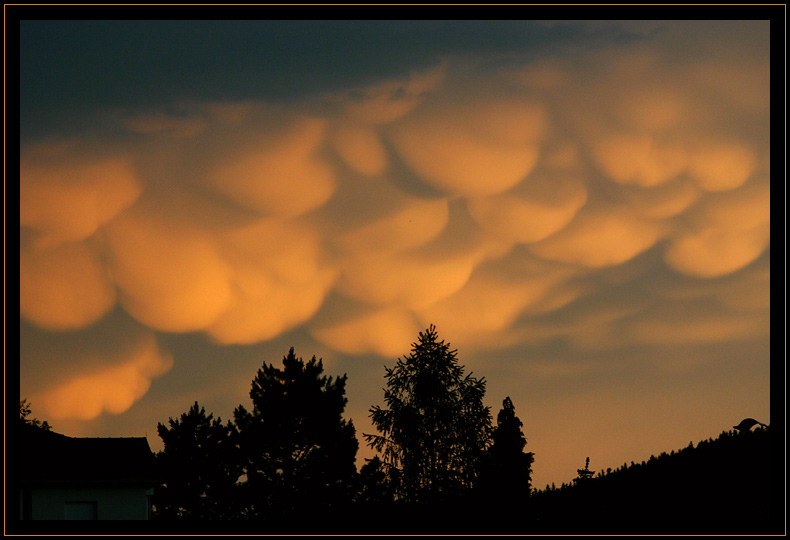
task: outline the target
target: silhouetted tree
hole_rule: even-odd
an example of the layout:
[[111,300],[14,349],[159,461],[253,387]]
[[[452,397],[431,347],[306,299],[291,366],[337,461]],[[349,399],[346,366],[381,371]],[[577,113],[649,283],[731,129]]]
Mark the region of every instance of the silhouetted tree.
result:
[[594,471],[589,469],[589,457],[587,457],[585,467],[584,469],[578,469],[577,472],[578,476],[574,479],[574,483],[578,484],[582,484],[588,480],[593,478],[595,473]]
[[373,459],[368,459],[359,471],[358,490],[356,501],[361,507],[358,511],[371,512],[380,512],[376,517],[384,517],[389,505],[394,502],[398,478],[392,478],[388,475],[382,462],[376,455]]
[[345,389],[346,375],[334,379],[323,375],[323,363],[314,357],[306,363],[295,355],[292,347],[283,361],[283,369],[264,363],[253,380],[250,395],[254,407],[249,412],[240,405],[234,414],[240,437],[246,481],[243,487],[252,517],[305,517],[304,509],[310,509],[309,517],[319,517],[330,510],[336,510],[351,501],[356,473],[355,459],[358,446],[353,422],[341,418],[346,404]]
[[491,416],[489,408],[484,406],[485,380],[466,375],[449,344],[439,340],[435,328],[432,324],[425,332],[421,332],[409,355],[398,360],[394,368],[385,368],[387,385],[384,396],[387,408],[372,406],[370,416],[381,435],[364,434],[368,444],[379,452],[391,478],[399,477],[397,498],[416,503],[447,501],[469,490],[476,482],[491,435]]
[[715,440],[709,439],[672,453],[663,452],[648,459],[592,478],[588,461],[573,484],[555,491],[547,490],[534,494],[529,503],[534,517],[547,520],[558,519],[568,520],[627,519],[659,521],[666,520],[696,521],[710,524],[719,523],[730,535],[736,529],[746,533],[759,531],[775,518],[781,519],[786,510],[782,496],[783,476],[774,474],[777,467],[783,466],[786,457],[781,439],[772,443],[770,428],[738,433],[723,433]]
[[481,493],[487,506],[493,505],[498,509],[509,513],[521,508],[527,503],[531,487],[531,468],[534,461],[534,453],[524,451],[527,442],[522,430],[523,423],[515,414],[515,409],[511,399],[507,396],[497,416],[497,425],[492,434],[493,442],[487,458]]
[[49,431],[52,429],[50,425],[47,421],[42,421],[36,418],[28,418],[32,414],[31,405],[25,398],[20,401],[20,422],[36,426]]
[[154,503],[157,519],[227,519],[239,516],[237,501],[237,481],[241,473],[241,466],[236,445],[237,433],[231,422],[223,425],[220,418],[215,419],[195,402],[188,412],[181,415],[179,419],[169,418],[169,426],[158,423],[158,433],[164,443],[164,450],[156,454],[158,469],[164,485],[155,490]]

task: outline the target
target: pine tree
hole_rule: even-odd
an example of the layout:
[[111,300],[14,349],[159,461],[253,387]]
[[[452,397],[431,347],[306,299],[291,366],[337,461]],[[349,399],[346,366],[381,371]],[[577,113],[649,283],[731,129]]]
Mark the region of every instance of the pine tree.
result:
[[155,490],[154,503],[157,519],[227,519],[238,517],[237,507],[234,503],[237,496],[237,481],[241,472],[236,443],[236,430],[230,422],[223,426],[220,418],[214,419],[212,414],[207,415],[205,409],[195,402],[188,412],[181,415],[179,419],[169,418],[169,427],[159,422],[158,431],[165,448],[155,456],[163,485]]
[[370,416],[381,435],[364,434],[367,443],[379,452],[391,478],[399,477],[397,497],[412,503],[443,502],[469,491],[476,483],[491,434],[491,416],[489,408],[484,406],[485,380],[467,375],[457,359],[457,351],[451,350],[449,344],[439,340],[435,327],[431,325],[425,332],[421,332],[409,355],[398,360],[394,368],[385,368],[387,384],[384,396],[386,407],[372,406]]
[[310,509],[310,517],[317,517],[350,502],[356,474],[355,460],[358,444],[353,423],[341,418],[346,404],[345,391],[346,375],[334,379],[323,375],[323,363],[314,357],[308,363],[296,357],[292,347],[283,361],[282,369],[264,363],[253,380],[250,396],[254,408],[248,412],[242,405],[237,408],[234,415],[239,432],[246,476],[244,490],[251,516],[259,518],[304,516],[304,508]]

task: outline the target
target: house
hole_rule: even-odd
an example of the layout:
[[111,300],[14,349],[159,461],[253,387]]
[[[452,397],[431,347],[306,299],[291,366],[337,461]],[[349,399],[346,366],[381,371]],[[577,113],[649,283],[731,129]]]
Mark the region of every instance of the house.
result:
[[31,425],[19,423],[21,448],[19,477],[20,481],[20,518],[24,520],[145,520],[151,518],[151,498],[157,483],[154,456],[145,437],[99,438],[71,437]]

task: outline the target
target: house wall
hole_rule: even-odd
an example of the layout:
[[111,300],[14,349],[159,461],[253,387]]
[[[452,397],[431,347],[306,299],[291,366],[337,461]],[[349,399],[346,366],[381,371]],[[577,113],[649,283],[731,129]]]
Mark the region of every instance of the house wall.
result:
[[30,499],[30,517],[34,520],[64,520],[66,502],[97,502],[97,520],[144,520],[149,519],[149,500],[148,495],[152,492],[142,487],[137,488],[133,487],[125,488],[97,487],[93,488],[35,488],[31,490]]

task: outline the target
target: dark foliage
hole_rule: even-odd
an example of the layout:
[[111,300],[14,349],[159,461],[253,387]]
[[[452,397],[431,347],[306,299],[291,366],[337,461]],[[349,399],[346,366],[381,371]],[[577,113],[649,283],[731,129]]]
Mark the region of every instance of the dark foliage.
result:
[[32,414],[31,405],[25,398],[20,401],[20,416],[19,418],[20,422],[42,428],[46,430],[50,430],[52,429],[50,425],[47,421],[42,421],[34,417],[28,417]]
[[589,469],[590,458],[587,456],[584,469],[577,469],[577,477],[572,481],[576,484],[581,484],[585,483],[594,477],[594,471]]
[[593,478],[557,489],[548,489],[535,493],[531,501],[531,518],[545,520],[586,520],[711,521],[736,524],[765,522],[778,517],[772,494],[776,492],[776,482],[784,480],[771,466],[772,432],[770,428],[740,433],[724,432],[715,440],[710,439],[669,454],[663,453],[639,464],[626,465]]
[[529,499],[531,484],[531,468],[534,461],[534,453],[524,451],[527,441],[522,430],[523,422],[515,415],[515,407],[508,396],[503,402],[503,408],[498,412],[497,425],[492,434],[493,443],[488,453],[479,488],[480,506],[487,514],[512,515],[523,514]]
[[231,422],[223,425],[220,418],[215,419],[195,402],[188,412],[181,415],[180,419],[169,419],[169,427],[158,423],[158,433],[164,443],[164,450],[156,455],[158,470],[163,483],[154,493],[155,516],[159,519],[229,519],[241,517],[239,510],[237,481],[241,473],[240,461],[236,442],[238,434]]
[[264,363],[253,380],[250,395],[254,407],[249,412],[241,405],[234,412],[246,478],[241,488],[251,518],[305,518],[305,508],[310,508],[309,517],[322,517],[345,508],[351,501],[356,480],[355,460],[358,444],[353,423],[341,418],[347,401],[345,397],[346,376],[335,379],[323,375],[322,361],[315,358],[306,363],[295,356],[293,347],[283,361],[282,369]]
[[[386,369],[385,407],[371,407],[371,418],[381,434],[363,436],[380,455],[366,461],[357,475],[355,461],[358,445],[353,424],[342,417],[346,405],[345,378],[325,377],[321,360],[302,361],[291,348],[281,368],[264,363],[251,384],[252,411],[239,406],[234,413],[234,423],[221,424],[196,403],[188,412],[158,429],[166,448],[156,456],[164,484],[155,494],[156,517],[168,519],[267,519],[267,531],[293,532],[291,527],[309,522],[325,525],[342,520],[384,523],[393,531],[412,532],[412,525],[433,524],[419,532],[459,533],[514,532],[525,534],[557,526],[579,525],[577,532],[592,532],[598,524],[627,523],[679,523],[716,524],[718,532],[763,531],[784,513],[781,494],[782,441],[770,427],[755,421],[744,422],[732,431],[684,449],[597,473],[590,466],[589,456],[573,481],[535,492],[530,483],[535,454],[525,451],[527,440],[511,399],[506,397],[493,429],[489,408],[483,405],[486,381],[465,373],[450,345],[440,340],[432,325],[412,345],[412,352]],[[42,423],[27,419],[31,412],[24,399],[20,404],[20,420],[37,426]]]
[[384,519],[390,515],[395,505],[395,490],[398,483],[398,478],[392,479],[388,473],[383,463],[377,455],[371,459],[367,459],[365,464],[361,468],[359,472],[357,491],[355,502],[356,512],[361,512],[365,519]]
[[409,355],[399,360],[394,368],[385,368],[387,384],[384,397],[387,408],[376,406],[371,409],[371,419],[382,435],[364,435],[369,445],[380,453],[398,501],[425,506],[450,505],[473,488],[477,480],[491,436],[491,417],[489,408],[484,406],[485,381],[466,374],[456,358],[457,351],[451,350],[449,344],[439,340],[434,326],[430,326],[425,332],[421,332]]

